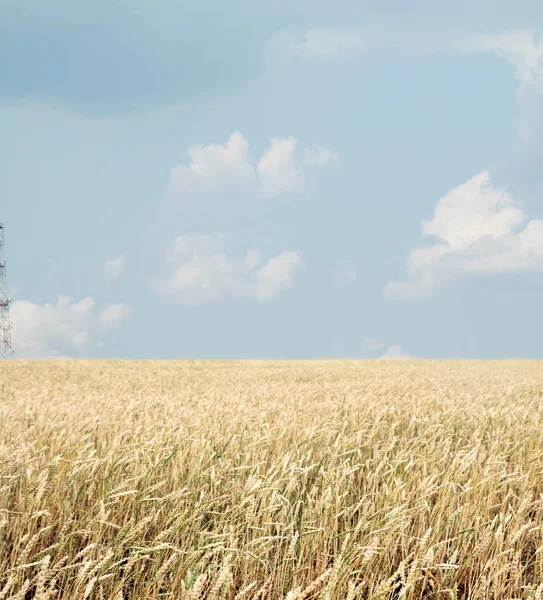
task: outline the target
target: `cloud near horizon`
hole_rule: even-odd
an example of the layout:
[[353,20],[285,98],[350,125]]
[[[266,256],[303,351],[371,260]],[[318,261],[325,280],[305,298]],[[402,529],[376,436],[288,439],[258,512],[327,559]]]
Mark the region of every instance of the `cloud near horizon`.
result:
[[379,356],[378,360],[410,360],[418,358],[407,353],[400,345],[393,345],[388,348],[386,352],[380,356]]
[[47,303],[42,305],[25,300],[17,300],[12,304],[10,313],[13,325],[13,344],[17,356],[23,358],[52,358],[62,356],[82,356],[94,347],[100,347],[102,343],[101,337],[110,333],[132,314],[129,306],[122,304],[111,304],[99,313],[94,312],[95,301],[89,296],[75,303],[69,296],[59,296],[55,304]]

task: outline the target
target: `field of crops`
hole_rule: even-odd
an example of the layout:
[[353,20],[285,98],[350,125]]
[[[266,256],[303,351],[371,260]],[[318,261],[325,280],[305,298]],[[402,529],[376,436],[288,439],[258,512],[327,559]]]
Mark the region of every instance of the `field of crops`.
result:
[[96,600],[163,599],[331,600],[380,599],[543,599],[543,362],[324,361],[290,362],[109,361],[0,362],[0,598]]

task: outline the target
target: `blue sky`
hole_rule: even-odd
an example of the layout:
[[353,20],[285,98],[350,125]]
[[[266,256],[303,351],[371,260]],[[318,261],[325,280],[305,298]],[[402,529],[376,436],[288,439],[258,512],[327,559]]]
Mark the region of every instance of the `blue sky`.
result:
[[434,358],[543,357],[543,91],[543,6],[538,2],[472,2],[314,1],[259,3],[244,1],[166,2],[0,0],[0,221],[4,221],[15,349],[19,357],[66,356],[148,358],[278,358],[411,356]]

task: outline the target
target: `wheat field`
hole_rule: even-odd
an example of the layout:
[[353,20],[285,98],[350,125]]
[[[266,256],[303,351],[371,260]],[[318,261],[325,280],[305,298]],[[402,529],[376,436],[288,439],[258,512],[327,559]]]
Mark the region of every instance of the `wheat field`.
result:
[[0,366],[0,599],[237,599],[258,600],[453,599],[543,599],[543,363],[532,361],[486,362],[450,361],[73,361],[3,361]]

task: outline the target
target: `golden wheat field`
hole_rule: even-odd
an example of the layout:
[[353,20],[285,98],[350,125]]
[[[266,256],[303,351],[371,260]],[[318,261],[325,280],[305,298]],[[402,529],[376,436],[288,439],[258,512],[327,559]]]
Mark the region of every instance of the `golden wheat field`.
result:
[[491,599],[543,599],[543,362],[393,361],[212,361],[4,361],[0,366],[0,599],[260,599]]

